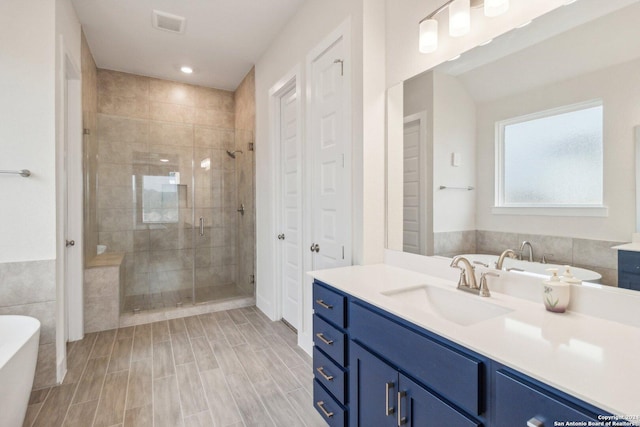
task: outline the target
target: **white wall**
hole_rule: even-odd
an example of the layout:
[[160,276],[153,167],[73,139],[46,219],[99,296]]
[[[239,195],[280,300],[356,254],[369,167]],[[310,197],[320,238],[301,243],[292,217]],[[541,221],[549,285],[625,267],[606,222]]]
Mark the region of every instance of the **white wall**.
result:
[[0,38],[2,42],[2,65],[0,69],[0,117],[2,124],[0,128],[0,169],[29,169],[33,173],[30,178],[0,174],[0,198],[3,207],[0,211],[0,262],[10,262],[54,259],[56,255],[55,168],[55,39],[54,2],[15,0],[3,0],[0,4]]
[[[434,71],[433,86],[433,124],[433,182],[434,186],[433,203],[433,232],[441,232],[475,230],[476,191],[455,190],[455,189],[440,190],[439,186],[466,187],[476,187],[476,105],[457,78]],[[460,166],[452,166],[452,155],[455,151],[460,157]]]
[[[306,87],[305,65],[308,53],[328,35],[346,20],[350,21],[351,35],[351,91],[352,98],[350,116],[352,126],[353,232],[353,260],[355,264],[382,262],[384,243],[384,141],[385,118],[384,15],[384,0],[331,0],[327,1],[309,1],[304,3],[275,39],[256,65],[256,168],[257,304],[269,317],[276,318],[275,303],[276,292],[273,244],[277,232],[274,228],[274,196],[273,167],[271,158],[272,144],[269,138],[268,90],[295,67],[300,67],[300,77],[302,88]],[[300,99],[304,110],[307,100],[303,92]]]
[[[637,101],[640,97],[640,59],[564,81],[487,103],[478,105],[478,166],[490,173],[478,173],[477,227],[482,230],[493,230],[616,241],[626,241],[635,228],[635,164],[634,127],[640,125],[640,106]],[[490,210],[494,203],[494,125],[496,121],[602,97],[604,105],[604,203],[609,209],[609,217],[557,217],[510,215],[493,215]]]

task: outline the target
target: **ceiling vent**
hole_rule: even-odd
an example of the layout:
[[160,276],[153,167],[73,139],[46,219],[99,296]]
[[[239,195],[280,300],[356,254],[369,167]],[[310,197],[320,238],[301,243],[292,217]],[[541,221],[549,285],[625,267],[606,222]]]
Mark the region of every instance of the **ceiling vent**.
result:
[[186,18],[179,16],[156,10],[153,10],[152,19],[152,24],[154,28],[175,33],[184,33],[185,29],[186,22]]

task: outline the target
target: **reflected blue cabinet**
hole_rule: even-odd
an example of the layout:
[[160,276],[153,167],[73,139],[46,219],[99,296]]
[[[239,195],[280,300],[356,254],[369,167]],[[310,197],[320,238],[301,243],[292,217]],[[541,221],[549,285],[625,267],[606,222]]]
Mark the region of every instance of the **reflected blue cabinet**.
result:
[[376,427],[408,426],[435,427],[507,427],[533,425],[544,427],[553,425],[556,420],[595,421],[603,411],[417,326],[400,318],[320,282],[316,281],[313,288],[314,308],[314,406],[329,426]]
[[640,252],[619,250],[618,253],[618,286],[621,288],[636,290],[640,290]]

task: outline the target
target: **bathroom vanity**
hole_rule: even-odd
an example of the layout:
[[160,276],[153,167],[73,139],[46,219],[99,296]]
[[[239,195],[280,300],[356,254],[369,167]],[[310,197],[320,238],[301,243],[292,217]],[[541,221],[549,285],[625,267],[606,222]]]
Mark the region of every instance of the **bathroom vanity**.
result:
[[640,367],[619,348],[622,342],[638,348],[639,328],[571,312],[560,315],[546,312],[542,304],[494,292],[491,298],[483,298],[456,290],[453,281],[383,264],[313,272],[314,405],[330,426],[520,426],[553,426],[555,422],[598,422],[603,416],[640,414],[640,403],[629,385],[640,381]]

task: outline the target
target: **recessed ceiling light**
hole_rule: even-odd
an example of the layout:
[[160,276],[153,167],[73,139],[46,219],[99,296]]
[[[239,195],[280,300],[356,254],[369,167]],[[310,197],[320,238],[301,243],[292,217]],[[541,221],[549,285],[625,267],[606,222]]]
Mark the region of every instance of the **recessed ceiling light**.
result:
[[489,44],[494,40],[492,39],[490,39],[478,45],[481,46],[485,46]]
[[565,5],[569,5],[576,2],[578,0],[565,0],[564,6]]
[[189,74],[193,73],[193,69],[191,67],[187,66],[182,66],[180,69],[183,73],[188,74]]
[[461,56],[462,55],[458,55],[448,60],[449,61],[454,61],[460,58]]
[[166,163],[170,161],[167,159],[160,159],[160,162]]

